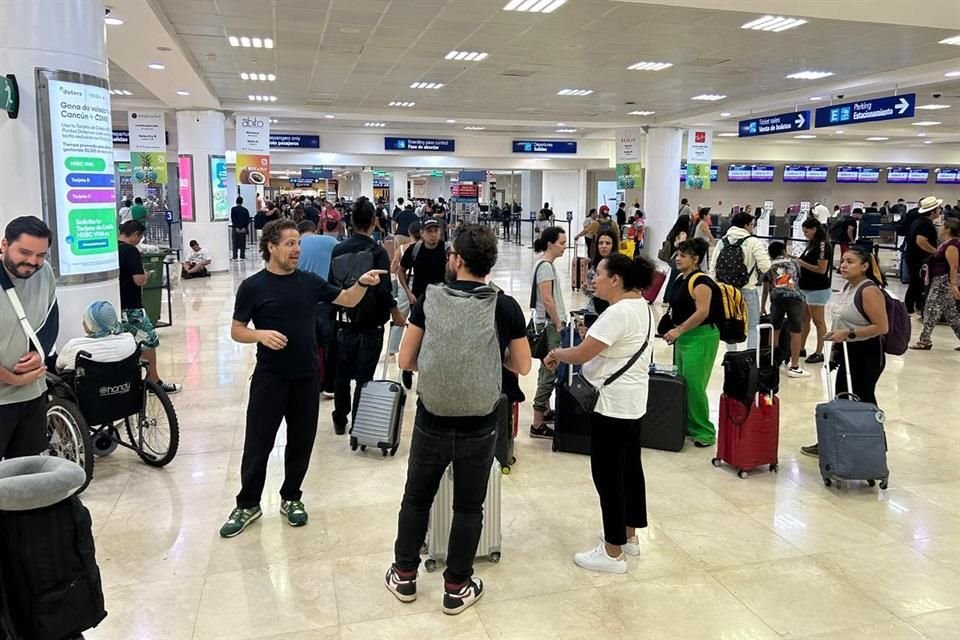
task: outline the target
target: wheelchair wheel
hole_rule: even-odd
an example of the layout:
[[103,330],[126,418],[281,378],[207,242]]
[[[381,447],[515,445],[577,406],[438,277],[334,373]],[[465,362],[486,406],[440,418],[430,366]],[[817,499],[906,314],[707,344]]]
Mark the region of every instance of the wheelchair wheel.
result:
[[93,477],[94,456],[86,421],[76,405],[62,398],[55,397],[49,399],[46,415],[48,444],[46,455],[61,457],[80,465],[86,473],[86,482],[78,489],[77,495],[86,489]]
[[127,431],[131,443],[142,460],[150,466],[162,467],[172,461],[177,452],[179,444],[179,426],[175,410],[166,392],[155,383],[145,379],[144,400],[143,407],[138,415],[131,416],[125,419]]

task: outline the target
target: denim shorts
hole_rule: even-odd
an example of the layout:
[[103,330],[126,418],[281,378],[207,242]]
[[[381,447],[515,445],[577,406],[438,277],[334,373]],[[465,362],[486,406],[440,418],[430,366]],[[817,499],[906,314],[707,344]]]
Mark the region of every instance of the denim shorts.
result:
[[832,290],[828,288],[829,289],[817,290],[802,290],[805,301],[808,306],[826,306],[829,302],[832,296]]

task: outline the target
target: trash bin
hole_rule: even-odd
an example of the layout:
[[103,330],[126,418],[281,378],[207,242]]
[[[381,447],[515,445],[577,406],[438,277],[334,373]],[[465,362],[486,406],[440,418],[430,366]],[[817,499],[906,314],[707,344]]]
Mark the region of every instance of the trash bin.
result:
[[143,289],[142,295],[144,309],[152,324],[156,325],[160,317],[164,275],[164,260],[166,256],[166,252],[145,252],[141,254],[144,271],[147,276],[147,281]]

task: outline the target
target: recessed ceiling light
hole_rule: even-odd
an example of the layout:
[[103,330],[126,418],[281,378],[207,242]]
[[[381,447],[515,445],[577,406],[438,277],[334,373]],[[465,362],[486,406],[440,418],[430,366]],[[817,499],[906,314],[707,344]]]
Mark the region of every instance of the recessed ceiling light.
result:
[[692,100],[705,101],[717,101],[725,99],[728,96],[719,94],[700,94],[702,95],[695,96],[691,98]]
[[960,35],[955,36],[941,40],[939,43],[942,44],[955,45],[960,46]]
[[166,66],[160,63],[150,63],[149,65],[148,63],[148,68],[154,70],[164,70]]
[[119,26],[124,24],[123,20],[117,17],[108,15],[104,19],[105,24],[112,26]]
[[455,119],[448,119],[447,118],[446,123],[451,124],[453,124],[457,122]]
[[922,142],[925,144],[931,144],[935,141],[930,140],[926,140]]
[[766,15],[762,17],[741,25],[742,29],[758,30],[762,31],[781,32],[807,24],[807,20]]
[[470,131],[480,131],[485,130],[485,126],[467,126],[463,129]]
[[733,114],[729,112],[721,112],[720,116],[723,117],[729,117]]
[[918,132],[917,137],[927,137],[928,134],[924,133],[919,133]]
[[449,52],[445,57],[445,60],[477,62],[481,61],[487,57],[488,57],[488,53],[484,52],[466,51],[458,51],[454,50]]
[[190,91],[181,89],[176,91],[176,94],[182,96],[190,96]]
[[673,63],[659,62],[644,62],[646,61],[636,63],[627,67],[628,70],[649,71],[658,71],[666,69],[673,66]]
[[719,137],[738,137],[738,133],[726,132],[717,134],[718,136]]
[[271,118],[270,121],[270,123],[275,124],[279,122],[277,119],[273,118]]
[[538,13],[551,13],[564,4],[568,0],[510,0],[503,8],[504,11],[512,11]]
[[238,47],[240,46],[240,42],[238,37],[234,36],[229,36],[228,39],[228,43],[233,47]]
[[443,83],[427,82],[415,82],[410,85],[410,88],[415,89],[429,89],[433,90],[442,88],[444,85]]
[[845,132],[842,130],[837,130],[833,132],[837,134],[842,134]]
[[653,111],[636,110],[628,113],[627,115],[646,116],[655,114],[657,112]]
[[558,129],[557,128],[556,133],[573,133],[577,131],[577,129],[573,128],[561,128],[563,129]]
[[249,37],[244,36],[240,38],[241,47],[248,48],[251,46],[251,41]]
[[391,101],[388,106],[397,107],[411,107],[415,106],[416,102],[409,102]]
[[866,138],[866,141],[886,141],[890,139],[887,137],[881,137],[877,136],[879,137],[870,137]]
[[921,126],[925,127],[930,126],[934,126],[942,124],[940,121],[920,121],[911,123],[912,126]]
[[362,31],[355,27],[344,26],[339,29],[340,32],[346,34],[358,34]]
[[324,117],[326,119],[334,119],[336,115],[332,114],[325,114]]
[[366,122],[363,126],[368,127],[381,128],[386,126],[386,123],[382,122]]
[[578,89],[563,89],[558,91],[557,95],[566,96],[584,96],[592,94],[594,90]]
[[272,38],[267,38],[240,36],[228,36],[228,42],[232,47],[255,48],[263,48],[272,49],[274,45]]
[[277,102],[277,97],[273,95],[248,95],[248,99],[252,101],[265,102]]
[[794,138],[797,139],[812,139],[816,138],[816,135],[808,134],[803,134],[799,135],[795,135]]
[[794,79],[815,80],[836,75],[832,72],[826,71],[818,71],[807,70],[790,74],[784,77],[790,79]]
[[960,71],[951,71],[953,72],[948,72],[944,74],[946,78],[947,77],[960,77]]
[[813,102],[822,101],[823,99],[823,97],[819,96],[814,96],[810,98],[810,101],[815,101]]
[[951,105],[943,104],[935,103],[937,104],[929,104],[917,106],[914,108],[922,110],[937,110],[946,109],[951,107]]

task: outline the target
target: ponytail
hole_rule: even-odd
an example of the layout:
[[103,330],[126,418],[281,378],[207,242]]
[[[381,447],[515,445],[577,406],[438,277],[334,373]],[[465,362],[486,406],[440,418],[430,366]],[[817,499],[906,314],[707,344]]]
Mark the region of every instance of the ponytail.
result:
[[886,288],[886,281],[878,262],[873,252],[861,245],[854,244],[849,247],[847,252],[856,254],[860,262],[869,265],[864,275],[869,279],[882,288]]
[[620,276],[624,291],[642,291],[651,285],[656,267],[649,259],[643,256],[633,259],[619,253],[614,253],[601,261],[609,277]]
[[535,253],[543,253],[548,247],[550,243],[556,243],[559,239],[560,235],[566,233],[563,228],[556,226],[552,226],[544,229],[541,233],[539,237],[534,240],[533,246]]

